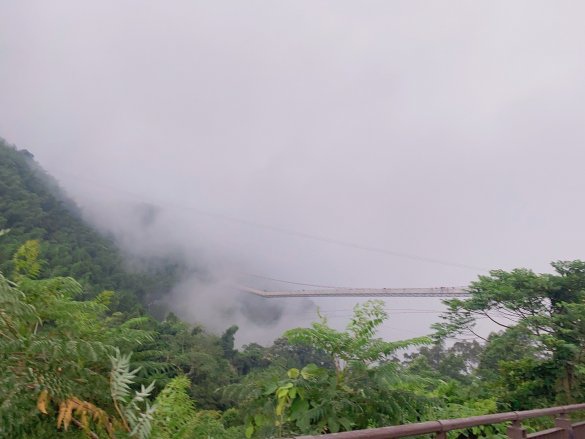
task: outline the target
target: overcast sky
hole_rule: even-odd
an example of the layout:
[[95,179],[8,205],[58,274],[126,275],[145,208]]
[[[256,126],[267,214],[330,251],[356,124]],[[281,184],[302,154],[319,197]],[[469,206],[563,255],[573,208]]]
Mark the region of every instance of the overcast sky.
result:
[[[346,286],[397,287],[465,285],[484,269],[526,267],[545,272],[551,260],[585,258],[585,171],[585,3],[578,1],[260,1],[16,1],[0,0],[0,136],[22,148],[27,148],[84,208],[85,215],[101,227],[127,237],[127,243],[153,253],[180,249],[204,268],[228,265],[242,271],[301,282]],[[204,211],[298,232],[419,257],[405,258],[328,243],[201,215]],[[160,208],[153,227],[147,234],[137,228],[132,206],[143,200]],[[427,330],[429,316],[397,315],[393,337]],[[441,309],[437,301],[388,301],[390,307]],[[324,308],[347,310],[351,301],[320,302]]]

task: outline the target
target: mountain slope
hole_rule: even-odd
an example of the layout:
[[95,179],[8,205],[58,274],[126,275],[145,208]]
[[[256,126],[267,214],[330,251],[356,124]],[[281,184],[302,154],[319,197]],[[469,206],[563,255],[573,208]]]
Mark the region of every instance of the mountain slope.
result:
[[75,204],[65,196],[56,183],[35,161],[31,152],[18,149],[0,138],[0,230],[5,229],[10,231],[0,237],[0,271],[8,275],[12,272],[12,256],[18,247],[31,238],[40,240],[42,247],[42,257],[46,262],[43,266],[42,277],[71,276],[80,281],[85,288],[87,297],[92,297],[104,290],[114,290],[119,293],[120,307],[127,310],[152,295],[159,296],[170,289],[177,279],[179,268],[177,264],[168,264],[156,267],[147,274],[127,271],[124,267],[124,258],[113,241],[101,235],[84,222]]

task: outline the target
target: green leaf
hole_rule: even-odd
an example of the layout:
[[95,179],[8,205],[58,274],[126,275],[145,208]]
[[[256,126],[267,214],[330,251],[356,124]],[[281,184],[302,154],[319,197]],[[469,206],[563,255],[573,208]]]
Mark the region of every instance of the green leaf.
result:
[[278,389],[278,385],[276,384],[271,383],[270,385],[266,386],[264,391],[263,393],[264,395],[268,395],[272,394]]
[[296,398],[293,402],[290,409],[291,413],[291,418],[295,419],[299,419],[303,416],[305,415],[309,408],[309,403],[305,400],[300,398]]
[[286,404],[286,399],[282,398],[284,399],[279,399],[275,412],[277,416],[281,416],[284,412],[284,411]]
[[339,423],[343,426],[344,430],[349,431],[352,429],[352,422],[348,419],[344,417],[338,419]]
[[311,379],[316,377],[323,376],[326,371],[316,365],[311,363],[306,366],[302,369],[300,373],[303,378],[307,380]]
[[333,433],[335,433],[339,432],[339,424],[335,418],[329,418],[328,421],[329,430]]
[[260,414],[256,414],[253,418],[254,422],[257,426],[261,426],[265,424],[266,422],[266,418],[264,415]]

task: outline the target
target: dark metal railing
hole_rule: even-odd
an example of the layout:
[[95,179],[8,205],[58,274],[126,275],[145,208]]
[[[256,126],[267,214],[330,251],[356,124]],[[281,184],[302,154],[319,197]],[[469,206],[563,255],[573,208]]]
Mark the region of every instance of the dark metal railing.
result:
[[[585,404],[570,405],[524,411],[519,411],[464,418],[441,420],[371,429],[353,431],[313,436],[297,436],[296,439],[386,439],[410,437],[428,434],[434,434],[436,439],[445,439],[448,431],[460,430],[472,427],[511,422],[507,430],[508,437],[512,439],[532,438],[553,439],[585,439],[585,422],[572,423],[567,414],[578,411],[585,411]],[[522,420],[541,417],[555,416],[555,428],[533,433],[527,434],[521,423]]]

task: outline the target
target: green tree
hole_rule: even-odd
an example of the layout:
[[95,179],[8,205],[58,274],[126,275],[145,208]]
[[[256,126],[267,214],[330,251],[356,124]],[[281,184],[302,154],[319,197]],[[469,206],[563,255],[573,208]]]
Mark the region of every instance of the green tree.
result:
[[429,342],[425,337],[395,342],[388,342],[376,337],[377,330],[387,317],[381,301],[371,301],[355,307],[353,317],[345,331],[337,331],[329,326],[325,318],[308,328],[298,328],[286,332],[285,337],[292,343],[307,345],[325,353],[334,365],[332,370],[312,364],[305,365],[302,369],[292,368],[283,376],[281,369],[275,368],[247,376],[242,384],[230,387],[239,396],[240,405],[247,415],[247,436],[265,437],[282,436],[301,433],[314,433],[333,432],[399,423],[419,418],[427,408],[429,401],[422,393],[423,387],[413,378],[404,373],[399,363],[389,360],[397,350]]
[[292,343],[285,337],[280,337],[274,341],[272,345],[267,350],[267,357],[272,364],[277,364],[286,369],[295,368],[299,369],[308,364],[315,364],[321,367],[333,369],[334,365],[330,355],[313,345]]
[[230,360],[234,358],[236,354],[236,350],[234,349],[235,341],[235,334],[239,329],[237,325],[233,325],[225,331],[222,335],[220,339],[220,344],[223,351],[225,357]]
[[[506,332],[507,339],[517,339],[515,348],[527,355],[505,365],[500,361],[499,374],[508,390],[513,389],[509,402],[519,404],[524,408],[554,401],[564,403],[580,400],[584,396],[582,367],[585,329],[581,323],[585,315],[585,261],[561,261],[552,263],[555,274],[537,274],[527,269],[518,269],[508,272],[501,270],[491,271],[489,276],[482,276],[470,285],[471,298],[467,300],[454,299],[445,302],[449,305],[449,311],[443,316],[444,322],[435,326],[440,336],[467,333],[476,333],[475,328],[478,317],[488,319]],[[501,339],[493,338],[488,345],[487,352],[495,350],[489,344],[502,343]],[[553,386],[535,386],[535,377],[542,383],[551,383]],[[510,355],[501,355],[504,359]],[[521,388],[520,394],[514,394]]]
[[474,379],[472,374],[478,365],[480,356],[483,348],[477,341],[458,341],[449,347],[445,347],[445,343],[441,340],[437,340],[432,346],[423,346],[417,352],[404,354],[410,371],[421,376],[427,376],[445,379],[452,379],[468,384]]
[[229,403],[225,401],[218,389],[231,383],[236,379],[236,370],[225,357],[220,337],[210,333],[199,327],[192,327],[181,321],[171,313],[163,322],[150,322],[153,333],[153,338],[134,349],[134,363],[142,367],[142,378],[145,383],[152,379],[156,379],[158,386],[163,387],[174,377],[180,375],[185,375],[190,381],[189,393],[201,409],[222,410],[229,407]]
[[39,261],[40,245],[38,240],[28,240],[18,249],[13,258],[14,270],[14,274],[15,280],[24,277],[33,279],[38,277],[41,269],[41,264]]
[[417,345],[430,343],[430,339],[426,336],[402,341],[392,342],[385,341],[380,338],[375,337],[378,328],[388,317],[382,301],[371,300],[362,305],[356,305],[353,316],[345,331],[337,331],[329,326],[325,317],[322,317],[321,321],[313,323],[311,328],[298,328],[285,332],[285,337],[292,343],[310,345],[328,354],[333,362],[337,376],[341,379],[347,366],[367,366],[385,361],[398,350]]
[[247,345],[243,346],[242,350],[237,352],[232,360],[232,363],[240,375],[245,375],[256,369],[266,368],[270,365],[270,361],[268,357],[268,349],[256,343],[252,343]]

